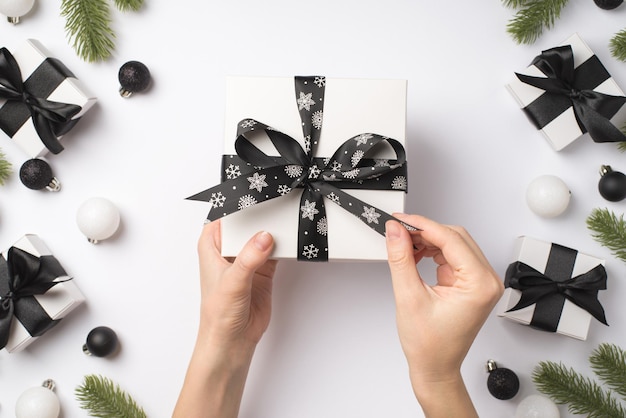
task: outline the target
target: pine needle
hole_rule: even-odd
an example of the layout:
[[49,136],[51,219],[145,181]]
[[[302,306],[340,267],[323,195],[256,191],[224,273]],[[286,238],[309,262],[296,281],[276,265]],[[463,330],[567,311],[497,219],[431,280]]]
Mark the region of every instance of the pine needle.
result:
[[133,11],[137,11],[141,8],[143,4],[143,0],[114,0],[114,2],[116,6],[119,10],[124,12],[129,10]]
[[555,22],[560,16],[561,11],[570,0],[530,0],[526,1],[520,0],[502,0],[512,4],[520,4],[525,3],[508,24],[507,31],[517,43],[530,44],[534,43],[541,35],[544,29],[549,29],[553,27]]
[[594,208],[586,221],[588,229],[592,231],[591,236],[603,246],[609,249],[616,258],[626,262],[626,223],[623,216],[618,217],[606,208],[602,209]]
[[534,0],[502,0],[502,2],[505,7],[517,9],[522,7]]
[[0,152],[0,185],[4,185],[6,180],[7,180],[12,172],[12,167],[11,163],[6,160],[5,154],[1,151]]
[[75,389],[75,394],[83,409],[88,410],[90,416],[104,418],[146,418],[146,414],[142,408],[138,406],[132,398],[116,384],[106,377],[94,375],[88,375],[84,377],[83,384]]
[[61,16],[66,18],[65,30],[72,45],[79,57],[89,62],[93,62],[106,60],[111,54],[114,48],[114,41],[115,35],[111,27],[110,5],[107,0],[62,0],[61,7]]
[[626,29],[624,29],[614,35],[609,44],[611,53],[615,58],[622,61],[626,61]]
[[609,391],[605,392],[596,382],[583,376],[570,368],[566,368],[562,363],[547,362],[539,362],[533,371],[532,378],[539,391],[549,396],[558,404],[567,404],[570,412],[574,414],[586,414],[590,418],[622,417],[626,416],[626,412],[620,403]]
[[610,388],[622,397],[626,399],[626,352],[619,347],[612,344],[604,343],[599,345],[589,358],[591,367],[600,380]]

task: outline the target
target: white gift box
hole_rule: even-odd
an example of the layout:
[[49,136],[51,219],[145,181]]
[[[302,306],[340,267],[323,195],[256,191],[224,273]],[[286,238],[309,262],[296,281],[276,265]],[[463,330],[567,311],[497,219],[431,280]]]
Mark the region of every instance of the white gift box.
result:
[[[586,340],[592,316],[589,312],[570,301],[565,299],[556,331],[557,333],[581,340]],[[541,272],[545,272],[552,247],[552,243],[525,236],[521,236],[516,240],[514,253],[516,261],[520,261]],[[522,291],[507,287],[500,302],[498,316],[526,325],[531,325],[535,311],[536,303],[518,310],[506,312],[517,304],[521,297]],[[573,266],[572,277],[585,273],[599,265],[604,265],[605,260],[580,252],[576,252],[576,258]]]
[[[541,131],[555,151],[559,151],[583,135],[571,106],[541,129]],[[526,107],[542,95],[545,91],[525,83],[515,77],[506,87],[517,101],[521,109]],[[560,45],[571,45],[575,69],[593,56],[593,52],[581,38],[578,34],[574,34]],[[624,96],[624,93],[611,76],[592,90],[602,93],[615,96]],[[535,66],[531,65],[518,73],[536,77],[546,77],[546,75]],[[624,122],[626,115],[625,105],[610,120],[619,127],[619,123]]]
[[[34,298],[52,320],[61,320],[85,301],[85,297],[74,282],[74,279],[56,284],[43,295],[35,295]],[[9,352],[14,352],[21,351],[40,337],[30,335],[27,329],[14,317],[13,317],[10,329],[9,339],[5,348]],[[52,255],[49,249],[42,239],[36,235],[28,234],[18,240],[13,246],[38,257]],[[64,276],[59,276],[57,280],[66,280],[70,277]],[[8,249],[1,255],[7,260]]]
[[[68,104],[72,104],[82,107],[81,111],[71,118],[76,120],[84,115],[95,103],[97,99],[80,80],[74,77],[65,77],[63,81],[51,92],[49,96],[44,98],[48,100]],[[46,49],[42,43],[34,39],[28,39],[21,47],[11,52],[19,66],[23,81],[27,80],[47,58],[51,58],[52,54]],[[13,135],[12,139],[26,154],[32,158],[43,156],[49,152],[39,137],[32,122],[30,116]],[[6,101],[0,98],[0,110]]]
[[[339,146],[349,138],[362,133],[375,133],[395,139],[405,145],[406,113],[406,80],[386,80],[326,78],[323,125],[315,157],[331,157]],[[304,148],[304,139],[294,91],[294,79],[290,77],[228,77],[227,82],[227,92],[225,122],[224,154],[233,156],[238,122],[250,118],[266,124],[296,139]],[[222,218],[222,255],[234,257],[255,233],[262,230],[270,232],[275,239],[274,258],[297,258],[298,221],[301,190],[297,189],[286,195],[234,213]],[[329,260],[386,260],[385,238],[350,213],[325,198],[328,223],[328,250]],[[343,190],[348,193],[388,213],[404,211],[405,195],[404,191],[378,190]],[[254,143],[268,155],[278,155],[271,145]],[[380,158],[396,158],[390,147],[384,151]]]

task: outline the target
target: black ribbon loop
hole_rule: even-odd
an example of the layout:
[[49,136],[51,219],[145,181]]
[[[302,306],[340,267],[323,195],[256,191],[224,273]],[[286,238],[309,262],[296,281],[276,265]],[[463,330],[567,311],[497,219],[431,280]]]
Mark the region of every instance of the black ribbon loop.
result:
[[610,120],[626,102],[626,97],[609,95],[592,90],[611,76],[595,55],[577,67],[574,67],[574,58],[572,49],[569,44],[544,51],[533,60],[532,64],[544,73],[546,77],[537,77],[516,73],[519,80],[545,91],[541,96],[528,105],[524,109],[529,118],[538,129],[542,129],[558,116],[572,106],[578,125],[583,133],[588,132],[595,142],[615,142],[626,141],[626,137]]
[[543,299],[556,294],[560,295],[587,311],[600,322],[607,325],[604,309],[597,298],[598,291],[606,289],[607,275],[604,266],[599,265],[584,273],[564,281],[558,281],[540,272],[527,264],[518,261],[509,265],[505,278],[507,286],[521,291],[521,297],[518,303],[508,311],[515,311],[530,306],[539,302]]
[[[0,128],[11,138],[26,121],[30,117],[37,133],[43,143],[50,152],[57,154],[64,149],[58,138],[72,128],[77,120],[72,118],[81,111],[81,107],[74,104],[68,104],[47,100],[48,94],[62,82],[63,77],[74,76],[60,61],[49,58],[44,61],[31,77],[22,83],[21,71],[17,62],[11,53],[5,48],[0,48],[0,97],[8,100],[0,109]],[[37,74],[38,70],[42,74]],[[49,85],[52,81],[53,85]]]
[[34,295],[42,295],[59,283],[70,280],[59,280],[59,277],[67,275],[57,259],[52,256],[45,256],[37,257],[16,247],[11,247],[8,251],[6,259],[0,256],[0,349],[5,347],[8,341],[13,317],[20,321],[31,336],[40,336],[57,323],[58,321],[52,319],[35,299]]
[[[385,234],[384,225],[387,220],[395,219],[411,231],[415,228],[341,190],[347,188],[398,190],[406,192],[407,187],[405,150],[401,143],[394,139],[371,133],[359,134],[345,141],[330,158],[313,158],[314,152],[319,139],[322,125],[324,83],[322,77],[295,77],[296,97],[302,122],[305,144],[304,149],[297,140],[254,119],[244,119],[239,123],[235,142],[236,156],[225,156],[223,163],[227,175],[222,183],[188,198],[209,202],[212,208],[207,218],[212,221],[261,202],[282,196],[296,189],[304,189],[300,198],[300,211],[298,233],[298,259],[308,261],[328,261],[327,223],[324,198],[329,199],[357,217],[381,235]],[[280,155],[276,156],[267,155],[253,143],[262,137],[264,132]],[[395,159],[385,159],[373,158],[385,144],[395,152]],[[247,165],[255,169],[244,174],[240,171],[240,165]]]

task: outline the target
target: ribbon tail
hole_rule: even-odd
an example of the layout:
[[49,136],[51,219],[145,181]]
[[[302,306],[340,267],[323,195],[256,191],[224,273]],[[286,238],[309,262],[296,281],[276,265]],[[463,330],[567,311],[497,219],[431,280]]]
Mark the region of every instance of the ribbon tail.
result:
[[[541,286],[535,286],[523,289],[521,292],[521,297],[517,304],[508,310],[507,312],[516,311],[532,305],[536,303],[543,298],[551,294],[557,293],[557,289],[553,286],[548,284]],[[546,291],[546,287],[552,287],[553,289]]]
[[[287,191],[291,193],[294,189],[287,188],[286,184],[293,180],[285,174],[285,165],[271,167],[260,169],[246,175],[242,175],[234,179],[227,180],[213,187],[191,196],[186,199],[191,200],[204,201],[209,203],[211,207],[207,219],[212,221],[271,199],[283,196]],[[260,187],[261,191],[252,186],[248,178],[252,179],[255,175],[259,179],[263,178],[270,179],[277,178],[284,181],[285,188],[274,188],[270,189],[267,185]]]
[[42,115],[38,113],[32,111],[32,120],[36,131],[42,142],[45,146],[51,153],[56,154],[60,153],[64,148],[55,134],[51,122]]
[[417,231],[419,229],[408,224],[377,208],[355,197],[328,183],[322,182],[315,182],[314,185],[325,197],[337,204],[360,220],[372,229],[379,233],[380,235],[385,236],[385,223],[390,220],[394,220],[399,222],[409,230]]
[[578,123],[582,130],[586,130],[594,142],[600,143],[611,142],[621,142],[626,141],[626,136],[608,119],[588,105],[579,102],[574,99],[573,104],[574,112]]
[[0,299],[0,349],[4,348],[8,342],[13,315],[14,308],[11,300],[4,301]]
[[569,290],[565,292],[565,297],[573,303],[585,310],[600,322],[608,326],[604,310],[601,304],[598,300],[596,295],[585,292],[583,291]]

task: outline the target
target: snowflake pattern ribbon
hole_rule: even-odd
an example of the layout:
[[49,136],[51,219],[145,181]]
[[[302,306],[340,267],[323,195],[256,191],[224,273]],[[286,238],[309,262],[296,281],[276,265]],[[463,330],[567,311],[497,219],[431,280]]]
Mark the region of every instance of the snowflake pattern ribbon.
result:
[[[210,202],[211,208],[207,218],[212,221],[261,202],[283,196],[301,188],[297,260],[312,261],[328,261],[328,223],[324,202],[325,198],[347,210],[381,235],[385,234],[384,225],[387,220],[394,219],[412,231],[417,229],[356,198],[341,189],[358,189],[407,191],[406,153],[402,144],[394,139],[372,133],[362,133],[346,140],[330,158],[313,157],[320,137],[323,119],[323,104],[325,85],[325,77],[295,77],[296,102],[300,115],[305,143],[304,148],[293,138],[254,119],[243,119],[238,126],[235,147],[237,155],[223,155],[223,170],[222,183],[190,197],[187,199]],[[268,136],[280,156],[269,156],[253,144],[254,139],[263,134]],[[384,143],[391,147],[396,155],[395,159],[375,158],[377,151]]]

